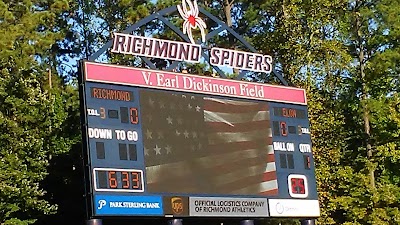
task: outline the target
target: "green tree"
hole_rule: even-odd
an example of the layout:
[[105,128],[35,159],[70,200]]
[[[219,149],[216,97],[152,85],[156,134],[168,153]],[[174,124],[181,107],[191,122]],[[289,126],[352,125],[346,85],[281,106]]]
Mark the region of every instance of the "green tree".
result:
[[0,1],[0,69],[0,127],[1,131],[0,140],[0,224],[32,224],[39,216],[54,213],[57,207],[51,204],[44,199],[46,191],[41,188],[40,184],[48,173],[47,168],[50,158],[68,150],[70,142],[59,135],[62,134],[61,128],[66,115],[62,108],[63,102],[59,102],[58,94],[50,92],[49,83],[48,58],[53,44],[62,38],[62,34],[57,31],[56,22],[57,16],[68,8],[68,4],[64,1]]
[[397,12],[400,6],[398,1],[357,1],[350,1],[342,14],[342,19],[339,25],[340,38],[347,50],[347,54],[353,59],[348,67],[346,79],[343,80],[343,87],[340,99],[345,117],[347,134],[347,146],[345,150],[345,157],[342,161],[342,165],[352,167],[353,179],[348,181],[346,189],[342,189],[342,196],[336,199],[338,205],[343,218],[337,218],[337,222],[357,224],[399,224],[399,191],[398,174],[397,170],[393,170],[394,166],[398,165],[398,161],[394,155],[398,154],[399,148],[399,141],[397,137],[398,127],[396,120],[400,112],[396,107],[399,76],[399,34],[400,21]]
[[[200,4],[250,41],[260,53],[272,55],[277,69],[293,84],[307,89],[309,111],[317,176],[322,214],[318,220],[320,224],[399,224],[399,173],[397,167],[399,163],[399,136],[400,120],[398,88],[400,50],[399,0],[362,1],[358,0],[329,0],[301,1],[297,0],[229,1],[199,1]],[[87,56],[91,54],[109,40],[113,31],[121,31],[131,24],[151,13],[172,5],[177,5],[181,1],[168,0],[156,2],[154,6],[148,1],[120,1],[116,4],[108,1],[81,1],[76,4],[72,20],[77,23],[71,28],[72,33],[80,39],[68,39],[64,42],[58,42],[61,47],[74,46]],[[149,34],[165,39],[182,40],[158,22],[134,31],[138,35]],[[103,59],[127,65],[143,66],[142,60],[129,56],[107,54]],[[226,33],[206,44],[239,49],[243,48]],[[191,73],[201,72],[207,65],[185,65]],[[268,76],[255,76],[257,81],[277,82]],[[179,27],[181,22],[178,15],[173,15],[171,21]],[[285,221],[281,224],[289,224],[294,221]],[[267,221],[273,225],[281,222]]]

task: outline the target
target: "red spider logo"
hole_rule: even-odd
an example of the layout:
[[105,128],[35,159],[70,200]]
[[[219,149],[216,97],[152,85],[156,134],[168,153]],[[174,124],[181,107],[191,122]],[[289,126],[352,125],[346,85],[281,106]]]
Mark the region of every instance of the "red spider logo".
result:
[[[183,0],[182,4],[182,8],[179,4],[177,7],[179,12],[181,16],[185,21],[183,24],[183,33],[188,35],[189,39],[190,39],[191,43],[195,44],[195,42],[193,38],[192,31],[191,29],[194,29],[199,28],[201,33],[202,41],[203,42],[205,42],[205,28],[207,27],[204,21],[198,16],[199,12],[199,10],[197,4],[197,0],[194,0],[193,3],[189,0]],[[188,4],[189,8],[188,10],[187,6]]]

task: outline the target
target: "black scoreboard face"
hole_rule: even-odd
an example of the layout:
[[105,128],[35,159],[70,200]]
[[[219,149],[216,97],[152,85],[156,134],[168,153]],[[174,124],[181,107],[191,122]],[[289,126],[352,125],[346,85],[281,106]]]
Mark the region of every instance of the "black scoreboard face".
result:
[[233,217],[318,217],[319,213],[309,126],[304,90],[293,88],[157,71],[85,62],[82,64],[81,97],[87,170],[89,200],[93,217],[118,216]]

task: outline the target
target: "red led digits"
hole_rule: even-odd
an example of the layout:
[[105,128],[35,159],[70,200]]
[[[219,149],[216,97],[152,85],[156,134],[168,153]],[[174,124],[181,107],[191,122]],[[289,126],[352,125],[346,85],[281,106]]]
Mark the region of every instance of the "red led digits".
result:
[[141,173],[137,172],[131,172],[132,178],[132,188],[135,189],[140,189],[141,185]]
[[130,122],[133,124],[137,124],[138,122],[138,112],[137,108],[130,108]]
[[296,109],[286,108],[282,108],[282,113],[283,117],[294,118],[298,117],[297,116]]
[[288,187],[290,196],[294,198],[306,198],[308,195],[308,191],[307,178],[305,175],[295,174],[290,174],[288,177]]
[[287,132],[287,127],[286,122],[282,121],[281,120],[280,125],[281,135],[283,136],[287,136],[288,135]]
[[95,168],[94,173],[96,182],[95,183],[95,191],[108,191],[129,192],[144,192],[143,185],[143,171],[136,169],[128,169],[106,168]]
[[305,169],[310,169],[311,167],[310,156],[309,155],[305,156],[306,163],[305,161],[306,165]]
[[117,171],[109,171],[108,174],[109,187],[113,189],[117,189],[120,180],[121,186],[124,189],[141,189],[141,185],[142,181],[141,172]]
[[122,180],[122,188],[130,188],[130,184],[129,173],[127,172],[121,172]]
[[117,188],[118,185],[116,172],[114,171],[109,171],[108,175],[108,179],[110,188]]
[[291,179],[291,183],[292,193],[295,194],[305,194],[305,192],[304,179],[300,178],[293,178]]
[[100,107],[100,117],[101,119],[105,119],[106,117],[106,113],[105,108],[101,107]]

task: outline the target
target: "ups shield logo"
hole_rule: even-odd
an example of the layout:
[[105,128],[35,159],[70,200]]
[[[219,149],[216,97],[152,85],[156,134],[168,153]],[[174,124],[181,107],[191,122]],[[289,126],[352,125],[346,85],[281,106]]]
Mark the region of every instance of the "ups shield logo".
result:
[[167,215],[176,215],[174,216],[184,217],[188,216],[189,210],[189,197],[183,196],[163,196],[163,204],[164,214]]
[[182,198],[178,197],[172,197],[171,200],[171,207],[174,214],[180,214],[184,211],[184,207]]

